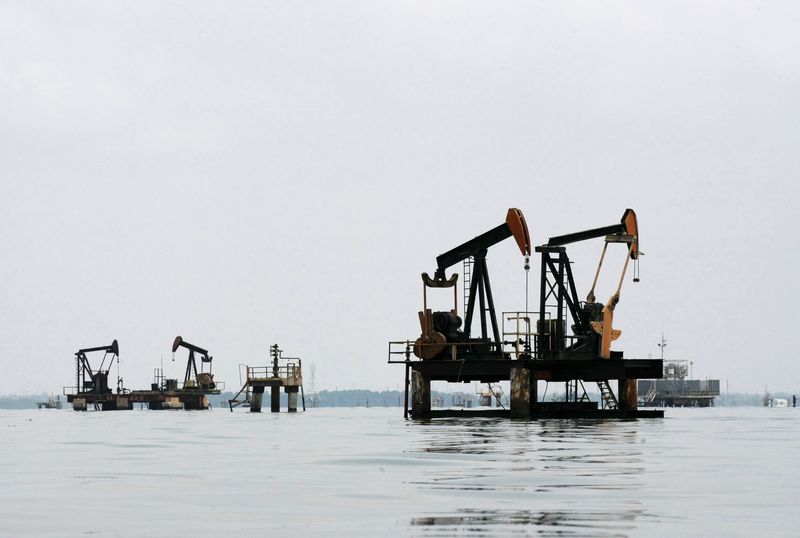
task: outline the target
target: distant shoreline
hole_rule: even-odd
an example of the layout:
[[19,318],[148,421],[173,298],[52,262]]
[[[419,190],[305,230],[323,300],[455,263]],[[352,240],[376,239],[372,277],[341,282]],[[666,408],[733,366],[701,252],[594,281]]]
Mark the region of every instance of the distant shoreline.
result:
[[[402,407],[403,391],[379,391],[356,389],[324,390],[315,394],[305,393],[306,407]],[[729,395],[723,394],[715,399],[715,407],[763,407],[764,394],[752,393],[730,393]],[[37,408],[37,403],[47,401],[49,395],[45,393],[39,394],[13,395],[0,395],[0,409],[26,409]],[[473,405],[477,405],[478,395],[471,392],[442,392],[432,391],[432,399],[439,399],[439,407],[457,407],[470,399]],[[234,396],[234,392],[227,392],[209,397],[212,407],[227,407],[227,400]],[[769,397],[786,399],[791,403],[793,394],[786,392],[772,392]],[[589,394],[590,398],[597,399],[597,395]],[[287,396],[282,393],[282,401]]]

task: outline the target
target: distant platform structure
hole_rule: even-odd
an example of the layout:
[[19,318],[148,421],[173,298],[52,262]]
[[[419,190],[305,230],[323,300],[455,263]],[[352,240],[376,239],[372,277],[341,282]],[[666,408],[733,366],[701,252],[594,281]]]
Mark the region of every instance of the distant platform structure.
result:
[[[206,350],[185,341],[179,336],[174,339],[172,350],[173,354],[181,347],[189,350],[185,377],[183,381],[165,378],[162,367],[155,369],[154,380],[149,390],[129,390],[123,386],[123,379],[117,376],[116,390],[109,385],[109,374],[115,361],[119,365],[119,347],[116,339],[110,345],[79,349],[76,353],[76,386],[64,387],[63,392],[75,411],[85,411],[92,409],[105,411],[114,410],[132,410],[137,403],[154,410],[184,409],[189,410],[201,410],[210,409],[207,395],[218,394],[224,388],[224,384],[215,380],[211,371],[212,358]],[[103,356],[99,367],[93,367],[89,360],[89,354],[103,351]],[[197,367],[196,354],[200,359],[200,368]]]
[[287,410],[291,413],[298,411],[298,393],[301,397],[303,411],[306,410],[302,378],[302,361],[298,358],[284,358],[278,344],[270,346],[271,365],[259,367],[246,366],[246,378],[241,389],[229,402],[230,410],[238,406],[249,407],[251,412],[261,412],[263,396],[266,388],[270,388],[271,412],[280,412],[280,393],[281,387],[286,392],[288,401]]
[[716,379],[687,379],[690,375],[690,361],[684,360],[664,360],[664,379],[638,379],[638,393],[640,397],[639,405],[645,407],[714,407],[714,399],[720,395],[720,381]]
[[57,396],[50,395],[47,401],[43,402],[37,402],[37,409],[62,409],[62,402],[60,396],[56,395]]

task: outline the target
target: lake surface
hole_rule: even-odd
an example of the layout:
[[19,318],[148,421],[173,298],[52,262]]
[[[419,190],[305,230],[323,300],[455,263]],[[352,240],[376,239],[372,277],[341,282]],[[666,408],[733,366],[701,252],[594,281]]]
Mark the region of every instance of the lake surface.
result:
[[425,422],[403,421],[401,408],[326,408],[295,414],[251,414],[245,410],[78,412],[67,410],[0,411],[0,536],[105,536],[140,537],[211,536],[350,536],[798,536],[800,475],[800,409],[754,408],[668,409],[666,418],[631,421],[566,420],[512,421],[505,419],[437,419]]

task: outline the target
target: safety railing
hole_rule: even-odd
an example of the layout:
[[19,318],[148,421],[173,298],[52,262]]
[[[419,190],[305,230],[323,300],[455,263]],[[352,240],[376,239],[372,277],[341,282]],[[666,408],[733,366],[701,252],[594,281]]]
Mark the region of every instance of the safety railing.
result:
[[[436,360],[459,360],[459,349],[463,350],[480,348],[491,352],[491,348],[495,347],[493,342],[455,342],[441,343],[437,342],[429,343],[418,343],[408,340],[402,340],[398,341],[390,341],[388,351],[388,363],[402,363],[422,360],[414,352],[416,346],[418,351],[423,355],[426,349],[440,350],[436,354]],[[506,352],[499,350],[496,354],[501,355]]]
[[[224,381],[214,381],[214,389],[205,389],[198,384],[193,379],[186,382],[169,379],[164,379],[164,383],[160,384],[156,384],[156,390],[163,391],[188,390],[208,390],[224,392],[226,386]],[[73,396],[80,394],[77,386],[64,386],[62,389],[62,395]],[[126,394],[132,392],[132,390],[125,388],[121,394]],[[118,394],[117,390],[112,390],[106,394]],[[91,390],[87,390],[83,393],[88,394],[92,393]],[[137,392],[141,392],[141,389],[133,389]]]
[[502,313],[503,333],[503,342],[505,346],[510,346],[514,354],[518,359],[522,355],[533,356],[534,352],[534,342],[537,334],[534,329],[538,318],[538,314],[534,312],[516,311]]
[[[414,343],[409,340],[403,341],[390,341],[388,351],[388,363],[401,363],[419,360],[414,354]],[[394,348],[400,347],[398,346],[403,346],[404,348],[399,350]],[[396,357],[403,357],[399,359]]]
[[[64,386],[62,389],[62,395],[73,396],[81,394],[107,394],[109,395],[118,393],[114,390],[108,389],[107,391],[102,393],[98,393],[92,392],[92,389],[86,388],[83,393],[79,392],[79,387],[75,386]],[[130,392],[128,389],[124,389],[123,394]]]
[[300,362],[290,359],[288,363],[283,364],[276,367],[274,365],[266,366],[246,367],[247,371],[247,380],[270,379],[274,379],[278,378],[289,384],[302,384],[302,374]]
[[82,394],[89,394],[114,395],[123,395],[132,393],[131,389],[126,388],[110,389],[105,392],[100,393],[94,392],[90,388],[86,388],[83,392],[79,392],[79,387],[75,386],[63,386],[62,389],[62,394],[68,396],[76,396]]
[[[537,351],[537,343],[541,343],[543,348],[551,350],[558,348],[557,341],[560,335],[562,346],[569,347],[579,341],[582,337],[572,334],[557,334],[550,313],[545,313],[545,322],[540,333],[537,329],[539,317],[539,312],[516,311],[502,312],[502,348],[498,354],[510,354],[517,358],[540,358]],[[410,340],[397,340],[389,342],[388,357],[388,363],[397,363],[421,360],[415,353],[415,345],[419,354],[424,355],[424,349],[440,349],[435,354],[437,360],[458,360],[458,350],[478,346],[487,346],[494,347],[494,342],[467,342],[463,343],[445,342],[420,343]]]

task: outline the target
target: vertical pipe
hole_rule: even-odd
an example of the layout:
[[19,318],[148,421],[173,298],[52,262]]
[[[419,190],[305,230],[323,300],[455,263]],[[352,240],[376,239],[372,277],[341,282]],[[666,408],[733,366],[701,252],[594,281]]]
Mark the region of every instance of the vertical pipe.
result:
[[408,407],[409,385],[409,371],[410,367],[408,358],[406,359],[405,370],[405,381],[404,388],[405,386],[403,403],[404,415],[404,419],[408,419]]

